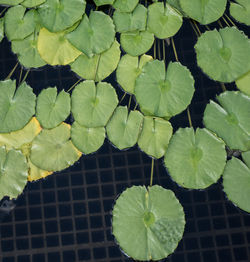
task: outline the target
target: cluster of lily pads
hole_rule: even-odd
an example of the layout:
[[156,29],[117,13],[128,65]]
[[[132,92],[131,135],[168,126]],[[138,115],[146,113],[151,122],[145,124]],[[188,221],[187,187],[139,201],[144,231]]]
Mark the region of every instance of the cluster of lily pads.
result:
[[[195,47],[198,65],[211,79],[224,83],[236,82],[239,91],[225,91],[206,106],[203,120],[205,127],[196,129],[192,127],[180,128],[174,134],[170,119],[188,108],[195,90],[193,77],[190,71],[178,61],[166,63],[146,54],[153,46],[156,38],[165,39],[172,37],[178,32],[183,22],[183,18],[192,19],[203,25],[210,24],[224,15],[227,0],[173,0],[144,4],[136,0],[93,0],[97,8],[88,12],[88,3],[84,0],[0,0],[0,4],[10,6],[0,21],[0,38],[6,37],[11,43],[12,51],[17,54],[19,62],[26,68],[37,68],[46,65],[68,65],[83,81],[75,85],[71,95],[64,91],[58,92],[56,87],[44,88],[36,98],[31,87],[22,81],[17,87],[14,80],[0,81],[0,200],[5,196],[16,199],[28,182],[40,179],[73,165],[81,156],[95,152],[102,146],[106,137],[116,147],[121,150],[138,145],[141,150],[154,159],[164,158],[164,162],[172,179],[182,187],[190,189],[204,189],[215,183],[223,174],[223,186],[228,198],[243,210],[250,212],[249,198],[250,192],[250,41],[246,35],[235,27],[228,26],[219,30],[208,30],[199,37]],[[166,257],[174,251],[182,237],[185,225],[185,215],[182,207],[172,191],[155,185],[147,188],[143,186],[134,186],[124,191],[117,200],[113,210],[113,233],[124,252],[137,260],[159,260]],[[116,89],[109,83],[102,81],[115,71],[117,83],[124,91],[134,97],[139,106],[138,110],[119,105]],[[250,3],[246,0],[239,0],[230,3],[230,14],[236,21],[250,25]],[[240,156],[227,161],[227,151],[240,152]],[[70,114],[74,122],[66,123]],[[96,11],[99,7],[104,11]]]

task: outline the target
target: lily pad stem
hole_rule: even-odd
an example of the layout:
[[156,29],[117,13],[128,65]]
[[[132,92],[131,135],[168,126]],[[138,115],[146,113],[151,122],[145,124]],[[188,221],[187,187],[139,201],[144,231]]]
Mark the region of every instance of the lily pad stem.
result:
[[179,61],[176,49],[174,41],[172,36],[171,38],[171,41],[174,53],[175,57],[177,62],[179,62]]
[[233,22],[227,14],[225,14],[225,16],[233,26],[237,27],[235,23]]
[[134,108],[135,111],[138,105],[138,102],[136,102],[136,104]]
[[192,124],[192,123],[190,111],[188,106],[187,108],[187,112],[189,124],[190,127],[194,126]]
[[209,32],[211,30],[208,25],[205,25],[206,28]]
[[165,51],[165,40],[162,40],[163,54],[163,60],[164,62],[166,58]]
[[158,39],[157,43],[158,41],[158,59],[161,60],[162,60],[161,56],[160,47],[160,41]]
[[219,19],[218,21],[218,25],[219,23],[220,28],[224,28],[223,27],[221,23]]
[[21,66],[21,68],[19,78],[19,86],[21,84],[21,80],[23,71],[23,66]]
[[154,59],[156,59],[156,40],[155,38],[154,45]]
[[5,80],[6,80],[10,79],[13,74],[15,71],[19,63],[18,61],[16,64],[9,74],[6,78]]
[[124,99],[127,94],[126,92],[125,92],[120,101],[119,104],[121,104],[121,103]]
[[5,7],[1,13],[0,14],[0,18],[2,16],[5,11],[6,11],[8,7],[6,7],[6,9]]
[[132,97],[132,95],[130,95],[128,107],[128,109],[130,109]]
[[70,87],[67,91],[68,92],[69,92],[83,79],[80,79]]
[[220,82],[222,83],[220,83],[223,91],[224,92],[227,90],[224,83]]
[[199,37],[199,34],[196,30],[191,20],[189,20],[190,24],[191,24],[192,28],[194,31],[197,37]]
[[20,85],[25,81],[28,76],[28,75],[30,71],[30,69],[28,69],[25,75],[24,76],[24,77],[21,82]]
[[224,17],[223,15],[222,17],[223,21],[225,22],[228,27],[230,27],[230,25]]
[[153,182],[154,166],[154,158],[152,158],[151,166],[151,170],[150,181],[150,188],[152,186]]
[[195,20],[192,20],[194,24],[194,25],[196,28],[200,36],[202,34]]

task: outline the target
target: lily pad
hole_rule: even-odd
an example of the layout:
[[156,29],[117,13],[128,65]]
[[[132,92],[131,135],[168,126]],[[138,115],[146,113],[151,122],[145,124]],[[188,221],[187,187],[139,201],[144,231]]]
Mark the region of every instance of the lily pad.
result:
[[23,39],[29,35],[33,32],[34,32],[36,24],[36,16],[37,14],[35,10],[31,10],[26,13],[25,14],[26,8],[20,5],[13,7],[9,8],[5,15],[5,32],[7,37],[10,41],[14,40]]
[[238,159],[234,157],[232,157],[232,159],[227,162],[223,176],[223,187],[228,199],[234,203],[237,206],[243,210],[247,212],[250,212],[250,204],[249,200],[250,196],[250,167],[248,166]]
[[130,111],[129,115],[128,113],[128,108],[125,106],[119,106],[115,111],[112,117],[108,123],[106,127],[108,137],[112,144],[121,150],[124,149],[134,146],[137,142],[141,130],[143,119],[143,115],[138,111]]
[[143,54],[150,50],[154,42],[154,34],[147,31],[134,31],[130,32],[122,33],[120,38],[122,49],[123,47],[124,51],[132,56],[138,56]]
[[183,208],[171,190],[167,190],[157,185],[147,188],[143,186],[134,186],[125,190],[116,201],[112,214],[113,214],[112,223],[112,230],[115,237],[120,246],[126,254],[135,260],[146,261],[152,260],[154,261],[162,259],[173,253],[182,237],[185,225],[185,218]]
[[66,65],[72,62],[80,55],[82,53],[69,43],[69,42],[65,37],[66,32],[68,31],[64,31],[57,33],[53,33],[49,32],[46,28],[42,28],[40,31],[37,44],[38,51],[42,59],[51,65]]
[[169,143],[171,137],[173,132],[173,128],[169,122],[163,119],[146,116],[145,118],[144,116],[143,127],[141,133],[138,140],[138,144],[141,150],[143,151],[150,156],[151,156],[157,159],[161,158],[165,153]]
[[43,170],[34,165],[31,161],[29,157],[28,159],[29,173],[28,177],[28,181],[33,182],[31,181],[36,181],[42,178],[45,178],[50,175],[54,173],[50,171]]
[[249,72],[239,78],[235,81],[237,88],[247,95],[250,96],[250,70]]
[[158,2],[150,5],[149,4],[148,11],[148,30],[152,32],[157,38],[161,39],[165,39],[175,35],[179,30],[182,25],[182,15],[168,4],[164,4],[164,2]]
[[96,5],[97,6],[108,5],[112,5],[115,0],[94,0],[94,2]]
[[218,31],[215,29],[212,31],[208,31],[202,34],[195,46],[196,53],[198,66],[211,78],[214,80],[224,82],[232,82],[234,81],[249,71],[250,71],[250,41],[245,34],[234,27],[226,27]]
[[195,132],[193,128],[180,128],[172,137],[165,155],[164,162],[173,180],[181,186],[190,189],[203,189],[208,187],[214,183],[216,183],[222,174],[226,163],[226,158],[227,156],[225,148],[225,143],[205,128],[203,129],[198,128]]
[[0,18],[0,42],[3,40],[4,36],[4,18]]
[[224,13],[226,8],[227,0],[188,0],[190,1],[183,0],[179,0],[180,5],[182,10],[186,14],[191,18],[197,21],[202,24],[209,24],[219,19]]
[[194,90],[194,80],[189,70],[178,62],[170,62],[167,68],[167,71],[165,71],[165,66],[164,61],[155,60],[147,63],[143,68],[141,73],[136,80],[135,85],[135,95],[138,103],[142,112],[148,115],[152,115],[160,117],[165,117],[169,118],[175,115],[180,113],[187,108],[190,103],[193,96]]
[[60,171],[74,164],[81,156],[81,152],[78,151],[73,144],[70,139],[70,125],[66,124],[67,123],[63,123],[58,126],[52,129],[43,129],[39,134],[33,141],[32,143],[30,159],[33,164],[40,168],[44,170],[51,171]]
[[22,5],[28,8],[31,8],[36,7],[44,3],[46,0],[23,0],[25,1],[21,2]]
[[244,151],[250,150],[250,97],[245,95],[237,90],[237,92],[231,91],[226,91],[217,97],[218,102],[219,101],[220,105],[212,101],[207,106],[205,110],[203,120],[206,127],[217,134],[218,136],[222,138],[231,149],[236,149]]
[[22,0],[0,0],[0,5],[14,6],[19,4],[24,1]]
[[137,30],[142,31],[146,30],[147,20],[147,8],[140,4],[139,3],[132,13],[129,13],[121,12],[117,10],[114,12],[113,18],[116,29],[116,32],[120,32],[120,33],[124,32],[133,31]]
[[135,83],[136,79],[140,74],[142,71],[143,66],[148,62],[153,60],[153,57],[152,57],[148,55],[143,55],[139,58],[140,57],[134,57],[127,54],[123,56],[122,57],[118,65],[116,72],[117,81],[124,91],[128,93],[134,94]]
[[182,13],[182,10],[180,5],[179,0],[167,0],[167,3],[173,7],[177,10]]
[[94,80],[97,82],[99,82],[106,78],[116,69],[120,59],[121,50],[120,52],[120,44],[115,40],[111,47],[106,51],[98,55],[94,55],[94,56],[90,58],[87,56],[83,54],[78,57],[71,65],[71,70],[81,77],[88,80]]
[[35,110],[36,97],[34,94],[32,89],[25,82],[19,86],[16,91],[16,82],[11,80],[0,81],[0,132],[5,133],[15,131],[23,128],[29,121],[34,114]]
[[243,152],[242,155],[242,157],[247,166],[250,168],[250,151],[246,151],[248,152]]
[[109,16],[102,12],[98,11],[91,11],[89,18],[86,14],[82,20],[78,27],[72,32],[67,35],[67,38],[70,42],[73,45],[79,50],[85,54],[89,57],[91,57],[95,54],[99,54],[109,49],[114,41],[115,39],[115,27],[112,20]]
[[239,22],[242,23],[246,24],[246,25],[250,26],[250,4],[249,0],[236,0],[236,3],[232,2],[230,2],[230,15]]
[[94,152],[96,151],[103,145],[105,137],[105,128],[103,127],[97,127],[91,128],[82,126],[75,121],[72,126],[71,131],[71,137],[72,141],[76,148],[85,154],[89,154]]
[[0,147],[0,201],[4,196],[8,196],[11,198],[9,199],[17,198],[22,192],[27,182],[28,170],[27,162],[25,156],[19,151],[14,150],[6,151],[5,147]]
[[25,67],[28,68],[37,68],[46,65],[46,62],[43,60],[38,52],[37,48],[37,44],[38,34],[34,33],[22,40],[13,40],[11,43],[12,51],[17,54],[19,62]]
[[94,81],[88,80],[77,85],[72,93],[72,111],[74,119],[81,125],[88,127],[101,127],[106,126],[107,123],[115,109],[118,103],[117,95],[115,89],[111,85],[107,83],[101,82],[95,85]]
[[131,12],[135,9],[139,2],[139,0],[115,0],[114,4],[113,2],[113,7],[121,12]]
[[54,88],[50,88],[44,89],[42,91],[39,95],[37,99],[36,114],[37,118],[41,124],[44,128],[50,129],[55,127],[61,123],[69,116],[71,109],[71,102],[70,95],[63,90],[57,95],[57,89],[55,86]]
[[38,12],[40,16],[41,24],[45,27],[51,32],[57,32],[62,31],[72,26],[78,21],[83,17],[81,16],[85,13],[86,1],[84,0],[70,0],[72,1],[64,0],[50,0],[39,6],[38,11]]

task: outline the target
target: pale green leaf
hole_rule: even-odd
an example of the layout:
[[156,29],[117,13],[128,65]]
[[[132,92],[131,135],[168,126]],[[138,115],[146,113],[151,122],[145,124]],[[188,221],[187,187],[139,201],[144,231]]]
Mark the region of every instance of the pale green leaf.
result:
[[46,0],[24,0],[21,4],[26,7],[29,8],[37,7],[38,6],[44,3]]
[[139,0],[115,0],[113,4],[113,7],[121,12],[132,12],[135,8],[139,2]]
[[250,71],[248,72],[239,78],[235,81],[237,88],[247,95],[250,96]]
[[239,22],[242,23],[246,24],[246,25],[250,26],[250,1],[248,0],[236,0],[236,4],[235,2],[230,2],[230,15]]

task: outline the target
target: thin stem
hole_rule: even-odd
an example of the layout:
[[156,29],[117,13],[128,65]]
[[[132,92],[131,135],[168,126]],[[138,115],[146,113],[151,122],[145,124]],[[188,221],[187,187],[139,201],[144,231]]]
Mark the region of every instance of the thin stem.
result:
[[69,92],[83,79],[78,79],[78,81],[71,86],[67,91],[68,92]]
[[189,124],[190,127],[194,126],[192,124],[192,123],[190,111],[188,106],[187,111],[187,112]]
[[151,170],[150,181],[150,188],[152,186],[153,182],[154,168],[154,158],[152,158],[151,166]]
[[98,61],[97,62],[95,76],[94,81],[97,82],[96,80],[99,67],[101,55],[98,56]]
[[206,29],[210,31],[211,30],[208,25],[205,25]]
[[157,41],[158,45],[158,59],[161,60],[161,56],[160,47],[160,41],[159,40]]
[[230,27],[230,25],[224,17],[223,15],[222,17],[223,21],[225,22],[228,27]]
[[19,63],[18,61],[16,64],[9,74],[6,78],[5,80],[6,80],[10,79],[13,74],[15,71]]
[[223,92],[227,91],[226,87],[224,83],[220,82]]
[[23,66],[21,66],[21,68],[19,78],[19,85],[20,85],[23,71]]
[[7,10],[8,7],[6,7],[6,9],[5,7],[1,13],[0,12],[0,17],[1,17],[3,13]]
[[129,110],[130,108],[132,97],[132,95],[130,95],[128,107]]
[[154,59],[156,59],[156,40],[155,38],[154,45]]
[[124,99],[127,94],[126,92],[125,92],[121,99],[119,103],[121,104],[121,103]]
[[135,111],[138,105],[138,102],[136,102],[136,104],[134,108]]
[[202,34],[195,20],[192,20],[200,36]]
[[197,37],[199,37],[199,35],[194,26],[191,20],[189,18],[189,21]]
[[218,23],[221,28],[223,28],[222,24],[221,23],[219,19],[218,22]]
[[20,82],[20,86],[26,79],[27,78],[30,71],[30,69],[28,69],[21,83]]
[[177,63],[179,61],[176,49],[175,44],[173,38],[174,37],[171,37],[171,41],[174,53]]
[[163,59],[165,62],[166,57],[165,50],[165,40],[162,40],[163,54]]
[[228,17],[226,13],[225,16],[233,26],[237,27],[235,23],[231,20],[229,16]]

